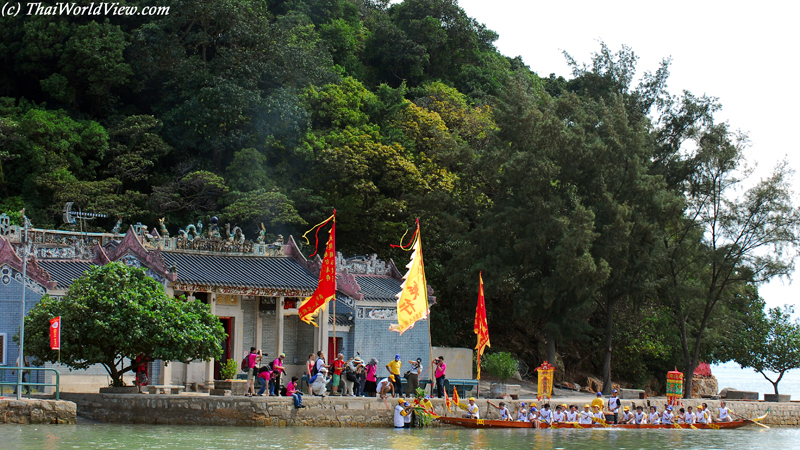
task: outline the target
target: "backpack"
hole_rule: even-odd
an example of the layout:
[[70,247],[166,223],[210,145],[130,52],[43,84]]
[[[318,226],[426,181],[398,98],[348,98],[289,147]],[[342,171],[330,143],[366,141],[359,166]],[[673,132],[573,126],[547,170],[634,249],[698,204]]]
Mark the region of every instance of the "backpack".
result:
[[355,373],[349,365],[347,365],[344,371],[345,379],[350,382],[354,382],[357,381],[357,377]]
[[309,379],[309,384],[313,384],[317,378],[317,376],[319,375],[315,374]]
[[240,367],[241,371],[246,372],[249,370],[249,354],[242,359]]
[[314,364],[311,370],[311,375],[314,376],[318,373],[318,368],[317,361],[320,359],[316,359]]

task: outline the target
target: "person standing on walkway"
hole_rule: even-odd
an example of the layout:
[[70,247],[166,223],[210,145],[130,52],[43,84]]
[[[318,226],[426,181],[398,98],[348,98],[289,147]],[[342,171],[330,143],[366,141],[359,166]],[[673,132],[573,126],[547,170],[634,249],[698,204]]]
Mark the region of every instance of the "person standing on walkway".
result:
[[270,395],[280,395],[281,381],[282,374],[285,374],[285,370],[283,364],[285,357],[285,353],[280,353],[279,357],[274,360],[272,366],[273,370],[272,375],[270,379]]
[[256,393],[254,388],[255,380],[254,381],[255,373],[255,368],[257,364],[258,354],[255,347],[251,347],[250,352],[246,357],[247,373],[246,393],[245,396],[254,396]]
[[365,385],[364,392],[366,392],[366,395],[370,397],[374,397],[376,393],[377,385],[377,367],[378,361],[376,358],[372,357],[367,365],[365,369]]
[[342,353],[338,353],[336,361],[335,359],[332,364],[333,368],[332,385],[332,395],[338,395],[338,388],[341,383],[341,378],[345,365],[350,363],[349,362],[353,360],[351,359],[346,362],[344,360],[344,356]]
[[366,377],[366,370],[363,361],[360,357],[356,357],[355,361],[356,373],[357,381],[355,387],[355,396],[364,396],[365,391]]
[[313,374],[314,369],[316,361],[315,355],[312,353],[308,355],[308,359],[306,363],[306,370],[305,375],[307,376],[308,384],[308,391],[309,395],[312,395],[311,385],[310,380]]
[[445,383],[446,371],[446,364],[442,355],[437,358],[432,362],[436,367],[434,375],[435,375],[435,378],[437,390],[437,398],[444,398]]
[[422,359],[417,357],[416,361],[407,361],[411,364],[411,368],[408,373],[407,384],[408,392],[406,393],[415,398],[416,394],[416,391],[419,386],[419,377],[422,373],[422,369],[423,367],[421,363]]
[[355,396],[354,391],[354,387],[357,381],[356,367],[355,358],[351,358],[346,364],[342,376],[342,380],[345,386],[343,396]]
[[390,374],[389,378],[392,382],[394,386],[394,392],[400,397],[404,396],[403,395],[402,383],[401,379],[400,374],[402,364],[401,360],[401,356],[397,353],[394,360],[387,364],[386,367]]

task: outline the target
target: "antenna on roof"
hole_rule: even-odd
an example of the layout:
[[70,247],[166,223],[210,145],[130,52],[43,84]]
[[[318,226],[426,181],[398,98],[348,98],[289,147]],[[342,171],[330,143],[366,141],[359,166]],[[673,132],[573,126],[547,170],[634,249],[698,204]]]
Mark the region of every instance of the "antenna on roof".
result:
[[[79,207],[77,212],[72,210],[74,202],[68,202],[64,205],[62,218],[65,224],[69,224],[74,231],[78,219],[84,221],[88,220],[92,220],[96,218],[107,218],[108,214],[82,212]],[[83,222],[81,222],[81,232],[83,229]]]

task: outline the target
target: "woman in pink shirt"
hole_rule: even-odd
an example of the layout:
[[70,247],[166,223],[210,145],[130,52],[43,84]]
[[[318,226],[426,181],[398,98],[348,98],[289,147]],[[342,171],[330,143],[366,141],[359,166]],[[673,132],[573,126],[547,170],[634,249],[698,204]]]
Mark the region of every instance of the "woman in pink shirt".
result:
[[295,408],[306,408],[302,403],[302,393],[297,388],[298,378],[295,376],[293,376],[290,383],[287,386],[287,396],[291,396],[294,401]]
[[373,397],[376,395],[377,383],[376,372],[377,374],[377,366],[378,362],[376,358],[372,357],[370,360],[365,369],[366,377],[365,387],[364,389],[367,396]]

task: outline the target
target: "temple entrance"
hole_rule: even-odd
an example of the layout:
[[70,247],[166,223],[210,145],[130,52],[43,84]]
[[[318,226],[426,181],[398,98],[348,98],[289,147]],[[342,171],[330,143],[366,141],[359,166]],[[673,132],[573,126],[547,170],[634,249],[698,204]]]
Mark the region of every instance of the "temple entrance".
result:
[[332,362],[337,356],[339,352],[341,352],[343,344],[343,338],[337,337],[335,343],[333,337],[328,337],[328,363]]
[[223,379],[221,373],[222,365],[230,358],[234,357],[233,352],[232,341],[234,322],[234,317],[220,317],[219,319],[222,324],[227,337],[223,340],[222,344],[223,352],[221,358],[214,361],[214,378],[218,380]]

